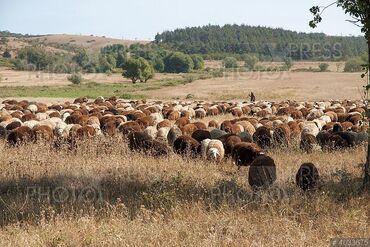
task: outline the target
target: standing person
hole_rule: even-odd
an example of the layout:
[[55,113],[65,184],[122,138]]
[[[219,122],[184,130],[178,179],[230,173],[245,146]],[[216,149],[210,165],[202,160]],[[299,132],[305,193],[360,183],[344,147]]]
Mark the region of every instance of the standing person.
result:
[[256,98],[253,92],[251,92],[249,96],[250,98],[250,100],[253,104],[255,102]]

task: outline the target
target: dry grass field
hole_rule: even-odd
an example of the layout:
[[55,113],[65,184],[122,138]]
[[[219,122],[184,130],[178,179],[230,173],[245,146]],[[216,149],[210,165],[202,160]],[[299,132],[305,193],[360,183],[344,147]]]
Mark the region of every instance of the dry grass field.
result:
[[[130,92],[148,99],[159,99],[163,100],[178,99],[185,99],[190,93],[195,99],[210,100],[245,100],[250,92],[254,92],[258,100],[283,100],[287,99],[301,101],[329,100],[330,99],[361,99],[363,86],[367,83],[360,77],[360,73],[326,72],[237,72],[225,72],[223,77],[198,80],[188,83],[178,83],[184,75],[174,74],[156,74],[155,79],[145,84],[136,85],[134,90],[129,90]],[[16,71],[3,68],[0,68],[0,88],[3,87],[3,93],[8,97],[16,97],[17,95],[9,91],[18,87],[26,87],[21,90],[31,89],[35,91],[35,86],[39,87],[40,91],[45,90],[44,86],[51,90],[60,88],[61,92],[72,84],[67,80],[68,74],[58,74],[39,72]],[[96,92],[98,95],[109,96],[116,93],[124,94],[127,87],[132,87],[132,83],[117,73],[112,75],[102,74],[84,74],[83,77],[86,83],[91,82],[97,83],[104,86],[105,89],[109,89],[109,85],[113,85],[109,95],[104,94],[107,90],[100,92],[98,87]],[[66,98],[65,94],[57,95],[54,93],[48,97],[57,98]],[[158,85],[157,81],[162,81],[166,86]],[[117,90],[118,85],[122,85],[122,90]],[[46,97],[42,92],[38,97]],[[86,95],[82,89],[81,95]],[[10,93],[4,93],[6,89]],[[169,83],[170,79],[174,83]]]
[[[328,246],[332,237],[367,237],[370,231],[370,193],[361,191],[361,168],[359,164],[364,162],[364,148],[330,153],[315,152],[308,155],[295,150],[274,150],[269,153],[276,161],[278,178],[275,188],[254,194],[246,182],[248,171],[247,167],[239,170],[228,161],[218,164],[197,160],[187,160],[174,155],[164,158],[156,159],[129,152],[125,143],[120,139],[100,139],[82,143],[78,150],[72,153],[68,150],[54,151],[44,144],[38,144],[15,148],[10,148],[0,142],[1,209],[0,222],[0,246],[215,246]],[[295,174],[300,164],[311,160],[317,165],[322,179],[319,191],[306,194],[301,193],[294,184]]]

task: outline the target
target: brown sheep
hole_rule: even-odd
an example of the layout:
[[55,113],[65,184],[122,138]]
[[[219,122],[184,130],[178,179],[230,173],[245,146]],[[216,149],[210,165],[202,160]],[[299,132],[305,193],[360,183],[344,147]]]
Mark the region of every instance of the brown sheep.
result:
[[305,163],[300,166],[300,167],[296,175],[296,183],[298,187],[300,187],[303,191],[307,191],[314,190],[318,187],[319,174],[318,170],[314,164],[310,163]]
[[76,138],[79,139],[85,139],[93,137],[96,135],[96,131],[94,127],[87,125],[85,126],[83,126],[77,129],[76,134]]
[[127,135],[132,132],[138,132],[142,131],[142,129],[138,123],[134,121],[132,121],[124,123],[119,126],[119,130],[124,136]]
[[46,141],[50,142],[54,139],[54,135],[53,131],[49,126],[43,125],[42,126],[38,126],[32,129],[33,133],[33,137],[35,138],[35,141]]
[[230,157],[232,154],[234,148],[236,144],[241,143],[242,141],[240,137],[235,135],[231,135],[223,142],[225,150],[225,155],[226,157]]
[[25,126],[22,126],[10,132],[8,136],[7,137],[7,142],[11,145],[17,145],[33,140],[33,132],[29,127]]
[[173,145],[176,139],[182,135],[182,133],[181,129],[180,129],[176,126],[175,126],[171,128],[168,133],[167,138],[168,142],[170,146],[174,146]]
[[264,126],[260,126],[262,127],[257,128],[255,133],[253,135],[253,139],[258,145],[259,146],[264,149],[270,148],[272,146],[273,140],[270,130]]
[[184,117],[177,119],[175,123],[175,125],[179,127],[181,130],[185,125],[190,124],[190,120],[187,118],[182,118]]
[[188,124],[186,125],[182,128],[181,128],[183,135],[187,135],[190,136],[198,129],[196,125],[194,124]]
[[144,129],[148,127],[148,126],[152,126],[154,123],[154,121],[152,117],[150,116],[144,116],[146,117],[142,117],[136,120],[143,130]]
[[168,115],[167,119],[170,120],[175,121],[180,118],[180,113],[177,111],[172,111],[168,113]]
[[205,123],[201,122],[195,122],[193,123],[197,128],[198,129],[203,129],[203,130],[207,129],[207,125]]
[[166,119],[162,121],[157,124],[157,129],[159,129],[165,127],[171,128],[172,124],[171,123],[168,119]]
[[210,116],[215,116],[219,114],[219,109],[216,107],[210,107],[207,111],[207,115]]
[[209,120],[208,127],[211,128],[219,128],[219,125],[217,121],[215,120],[211,120],[210,122]]
[[318,144],[317,140],[315,136],[311,134],[306,133],[302,135],[300,143],[300,149],[308,153],[311,153]]
[[250,185],[253,189],[261,189],[270,187],[276,180],[276,166],[274,161],[271,157],[263,155],[261,155],[254,160],[250,166],[249,172],[248,175],[248,181]]

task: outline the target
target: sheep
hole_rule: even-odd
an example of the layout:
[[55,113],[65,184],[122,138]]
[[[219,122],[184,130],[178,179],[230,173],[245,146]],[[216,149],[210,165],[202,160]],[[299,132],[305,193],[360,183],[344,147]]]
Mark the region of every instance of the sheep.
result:
[[316,137],[320,131],[320,130],[316,123],[312,121],[307,121],[303,123],[303,126],[302,133],[309,134],[310,134]]
[[225,151],[225,155],[226,157],[230,157],[232,154],[234,148],[236,144],[241,143],[242,141],[240,137],[235,135],[231,135],[223,141]]
[[182,135],[182,133],[181,129],[176,126],[172,127],[169,131],[167,137],[168,143],[170,146],[174,146],[173,145],[176,139]]
[[184,126],[182,127],[184,128],[180,128],[182,131],[183,135],[188,135],[190,136],[198,129],[196,125],[194,124],[188,124]]
[[319,174],[318,170],[314,164],[312,163],[305,163],[300,166],[300,167],[296,175],[296,182],[297,186],[301,188],[304,191],[308,191],[313,190],[317,188],[319,178]]
[[179,136],[175,141],[173,145],[174,152],[181,155],[195,158],[201,151],[201,147],[200,143],[196,140],[189,136]]
[[252,143],[246,143],[242,142],[234,145],[234,147],[232,151],[232,155],[233,163],[239,167],[242,166],[249,166],[258,156],[263,155],[262,149],[256,144]]
[[201,156],[204,159],[208,158],[207,157],[207,152],[208,146],[211,141],[211,139],[205,139],[200,142],[201,144],[201,152],[200,150]]
[[316,137],[310,134],[304,133],[303,133],[301,138],[300,145],[300,149],[308,153],[310,153],[314,150],[319,150],[319,146]]
[[226,132],[219,129],[214,129],[210,131],[211,137],[211,139],[218,139],[228,133],[226,133]]
[[195,130],[192,134],[192,138],[196,139],[199,142],[201,142],[206,139],[211,139],[211,135],[209,131],[208,130],[198,129],[199,130]]
[[44,126],[38,126],[32,129],[33,133],[33,137],[35,138],[35,141],[47,141],[49,142],[53,140],[54,138],[54,134],[52,128],[46,125],[42,125]]
[[276,166],[274,161],[271,157],[263,155],[262,155],[258,157],[251,163],[248,175],[248,181],[250,186],[254,189],[261,189],[270,187],[276,180]]
[[260,147],[264,149],[270,148],[272,145],[272,135],[270,129],[267,128],[263,126],[262,126],[258,128],[257,127],[255,134],[254,132],[253,138]]
[[148,127],[144,129],[144,133],[145,133],[150,136],[153,140],[156,139],[158,131],[156,127],[152,126],[148,126]]
[[223,160],[225,153],[224,147],[221,141],[217,140],[211,140],[208,144],[206,153],[207,159],[219,162]]
[[157,135],[155,139],[160,142],[167,143],[168,143],[168,141],[167,137],[169,132],[171,128],[167,127],[161,127],[163,128],[159,128],[157,132]]
[[25,126],[22,126],[18,128],[12,131],[11,131],[7,137],[7,142],[11,145],[13,146],[25,143],[25,142],[33,140],[33,132],[29,127]]
[[6,128],[5,128],[2,126],[0,126],[0,140],[1,140],[5,139],[7,135],[7,131]]

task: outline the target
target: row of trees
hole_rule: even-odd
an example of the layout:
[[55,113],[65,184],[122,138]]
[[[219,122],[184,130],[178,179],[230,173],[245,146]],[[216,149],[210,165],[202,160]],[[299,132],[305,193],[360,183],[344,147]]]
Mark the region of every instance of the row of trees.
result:
[[[154,72],[181,73],[188,73],[194,70],[199,70],[204,68],[204,62],[202,56],[198,55],[187,55],[181,52],[171,52],[156,46],[136,44],[128,47],[119,44],[115,44],[102,48],[98,54],[90,54],[84,49],[77,49],[74,54],[64,53],[55,53],[47,51],[43,46],[38,45],[26,47],[19,50],[17,57],[12,60],[16,68],[20,70],[42,70],[59,73],[76,73],[80,72],[93,73],[98,72],[103,73],[122,72],[125,77],[130,78],[135,84],[137,81],[146,82],[154,76]],[[11,59],[10,51],[6,51],[2,56]]]
[[366,52],[367,47],[363,37],[344,37],[328,36],[322,33],[301,33],[285,30],[278,28],[257,27],[242,25],[227,25],[223,26],[213,25],[178,29],[174,31],[168,31],[156,35],[155,42],[172,49],[184,52],[188,54],[203,54],[209,58],[216,58],[225,57],[225,54],[256,54],[260,60],[281,60],[287,57],[297,60],[320,60],[341,59],[361,55]]

